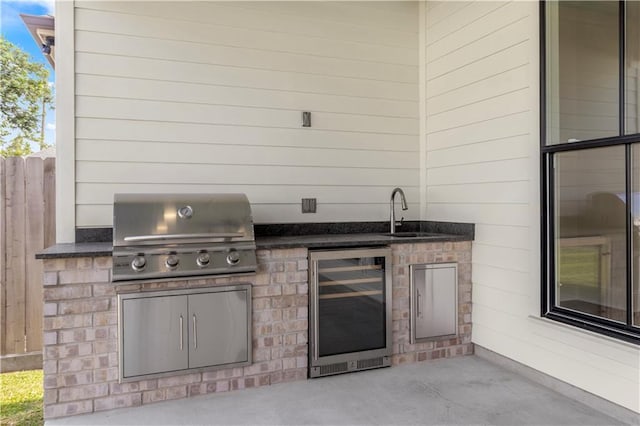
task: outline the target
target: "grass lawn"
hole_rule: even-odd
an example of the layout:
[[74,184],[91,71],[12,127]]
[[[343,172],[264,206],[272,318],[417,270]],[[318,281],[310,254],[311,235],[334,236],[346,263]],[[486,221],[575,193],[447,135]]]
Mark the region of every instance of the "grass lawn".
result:
[[0,374],[0,425],[43,425],[43,374],[42,370],[27,371],[7,373]]
[[602,285],[600,276],[601,258],[600,247],[595,245],[584,247],[561,247],[559,251],[558,274],[558,281],[564,284],[572,284],[581,286],[598,288]]

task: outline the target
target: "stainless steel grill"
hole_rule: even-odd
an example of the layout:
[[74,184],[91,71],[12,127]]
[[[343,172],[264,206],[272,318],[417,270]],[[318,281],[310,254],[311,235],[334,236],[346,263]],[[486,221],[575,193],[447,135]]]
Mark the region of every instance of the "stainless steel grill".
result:
[[247,197],[243,194],[116,194],[114,198],[113,261],[113,281],[155,278],[164,278],[256,272],[255,242],[251,210]]

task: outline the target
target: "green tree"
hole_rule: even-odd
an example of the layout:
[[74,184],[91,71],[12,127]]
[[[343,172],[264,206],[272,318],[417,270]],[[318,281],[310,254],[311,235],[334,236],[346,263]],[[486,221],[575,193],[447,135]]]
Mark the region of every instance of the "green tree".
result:
[[43,64],[31,61],[29,55],[0,35],[0,156],[4,157],[26,155],[32,152],[30,144],[35,141],[42,149],[47,147],[44,138],[43,128],[46,105],[52,103],[53,99],[52,91],[47,82],[49,73]]

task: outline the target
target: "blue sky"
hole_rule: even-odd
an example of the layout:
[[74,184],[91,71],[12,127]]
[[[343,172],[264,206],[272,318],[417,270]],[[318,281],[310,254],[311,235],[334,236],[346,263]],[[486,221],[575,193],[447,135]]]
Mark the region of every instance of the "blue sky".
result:
[[[52,85],[55,80],[55,75],[53,70],[41,52],[39,47],[34,40],[19,16],[20,13],[35,15],[54,15],[54,0],[0,0],[0,27],[2,35],[8,40],[19,47],[30,55],[33,60],[45,64],[50,73],[49,80]],[[45,141],[50,144],[55,144],[55,110],[48,110],[46,116]],[[39,148],[33,147],[35,151]]]

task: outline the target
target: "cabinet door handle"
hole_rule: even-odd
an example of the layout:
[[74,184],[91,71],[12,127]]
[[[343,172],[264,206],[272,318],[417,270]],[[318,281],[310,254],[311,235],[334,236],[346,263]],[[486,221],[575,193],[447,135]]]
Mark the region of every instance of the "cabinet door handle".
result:
[[419,290],[420,289],[416,289],[417,296],[416,300],[417,308],[417,317],[422,318],[421,300],[422,296]]
[[193,327],[194,345],[194,349],[197,349],[197,319],[195,314],[193,314],[192,319]]
[[183,334],[183,317],[184,316],[180,315],[179,320],[179,330],[180,330],[179,334],[180,342],[179,347],[181,352],[183,349],[183,341],[184,343]]

